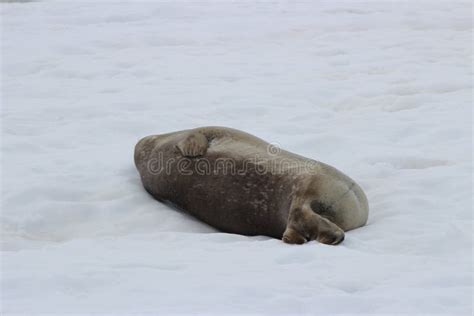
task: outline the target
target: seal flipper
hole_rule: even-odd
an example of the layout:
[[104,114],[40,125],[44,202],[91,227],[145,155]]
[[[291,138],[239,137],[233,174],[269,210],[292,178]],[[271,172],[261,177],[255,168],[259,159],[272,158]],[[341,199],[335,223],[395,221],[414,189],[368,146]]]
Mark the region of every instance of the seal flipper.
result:
[[185,137],[185,138],[178,142],[176,146],[180,151],[183,156],[192,158],[194,157],[203,156],[206,152],[209,145],[208,141],[205,135],[199,132],[192,132]]
[[303,244],[308,241],[306,240],[307,239],[294,229],[290,227],[287,227],[283,235],[282,240],[284,242],[290,244]]
[[[295,243],[290,241],[295,240],[302,241],[298,236],[302,237],[304,241],[317,240],[317,241],[325,244],[334,245],[341,243],[344,239],[344,231],[334,223],[318,214],[313,212],[307,203],[304,203],[301,207],[295,206],[297,207],[292,208],[289,215],[287,227],[282,238],[284,242]],[[298,204],[299,201],[294,201],[297,206]]]

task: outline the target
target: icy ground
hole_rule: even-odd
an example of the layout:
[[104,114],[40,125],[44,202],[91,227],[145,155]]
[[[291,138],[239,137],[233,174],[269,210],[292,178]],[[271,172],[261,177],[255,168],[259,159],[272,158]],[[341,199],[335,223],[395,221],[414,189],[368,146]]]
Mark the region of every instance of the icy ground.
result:
[[[421,314],[470,315],[472,290],[471,129],[471,4],[448,1],[350,2],[190,2],[43,1],[1,4],[2,102],[2,314],[111,314],[262,314]],[[220,125],[238,128],[279,144],[285,149],[332,164],[358,181],[367,192],[371,207],[368,226],[348,233],[342,246],[328,246],[312,242],[302,246],[289,246],[276,239],[223,234],[150,198],[142,188],[132,161],[133,146],[142,136],[207,125]]]

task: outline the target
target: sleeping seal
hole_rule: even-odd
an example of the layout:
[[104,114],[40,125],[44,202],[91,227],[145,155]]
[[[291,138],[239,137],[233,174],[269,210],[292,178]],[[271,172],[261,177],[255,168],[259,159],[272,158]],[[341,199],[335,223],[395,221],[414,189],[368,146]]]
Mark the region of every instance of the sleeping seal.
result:
[[329,165],[282,150],[250,134],[234,129],[222,127],[204,127],[159,135],[148,136],[140,140],[135,147],[134,160],[145,189],[158,200],[169,203],[189,213],[206,223],[224,232],[248,235],[264,235],[280,239],[287,243],[301,244],[311,240],[316,240],[322,243],[336,245],[344,239],[344,232],[365,225],[368,217],[368,201],[362,189],[355,181]]

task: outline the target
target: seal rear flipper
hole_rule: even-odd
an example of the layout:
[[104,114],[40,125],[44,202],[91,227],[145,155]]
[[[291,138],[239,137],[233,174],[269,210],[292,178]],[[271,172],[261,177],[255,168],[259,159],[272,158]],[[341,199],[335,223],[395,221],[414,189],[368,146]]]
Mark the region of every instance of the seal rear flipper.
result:
[[[304,203],[301,207],[295,206],[291,209],[288,220],[287,228],[284,234],[284,238],[287,232],[289,236],[294,236],[298,234],[307,240],[307,241],[316,240],[321,243],[332,245],[340,244],[344,239],[344,231],[338,226],[336,224],[316,213],[310,208],[309,203]],[[294,205],[299,205],[298,201],[294,201]],[[286,242],[285,239],[282,240]]]
[[179,150],[183,156],[192,158],[194,157],[203,156],[206,152],[209,145],[208,141],[205,135],[199,132],[190,132],[185,138],[178,142],[176,146]]
[[294,229],[290,227],[287,227],[283,235],[282,240],[284,242],[290,244],[303,244],[307,241],[305,237],[299,233]]

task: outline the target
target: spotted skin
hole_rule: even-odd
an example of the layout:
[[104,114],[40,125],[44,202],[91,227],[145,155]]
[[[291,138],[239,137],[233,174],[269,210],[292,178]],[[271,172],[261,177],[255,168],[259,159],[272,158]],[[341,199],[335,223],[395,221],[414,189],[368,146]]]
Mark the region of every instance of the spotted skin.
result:
[[[166,134],[145,137],[138,142],[135,148],[135,162],[145,189],[159,201],[167,202],[187,212],[206,223],[224,232],[248,235],[264,235],[280,239],[289,244],[301,244],[313,240],[332,245],[343,242],[345,231],[365,225],[368,215],[368,204],[364,192],[354,181],[333,167],[283,150],[276,152],[269,151],[270,144],[254,136],[238,130],[221,127],[205,127]],[[149,166],[159,158],[164,162],[160,173]],[[312,162],[311,172],[303,168],[294,168],[295,165],[301,166]],[[216,166],[225,166],[230,160],[232,168],[216,168]],[[206,171],[209,165],[212,172],[196,172],[200,168]],[[289,161],[293,163],[289,168],[285,163]],[[268,172],[261,172],[262,166]],[[180,166],[177,161],[184,162]]]

